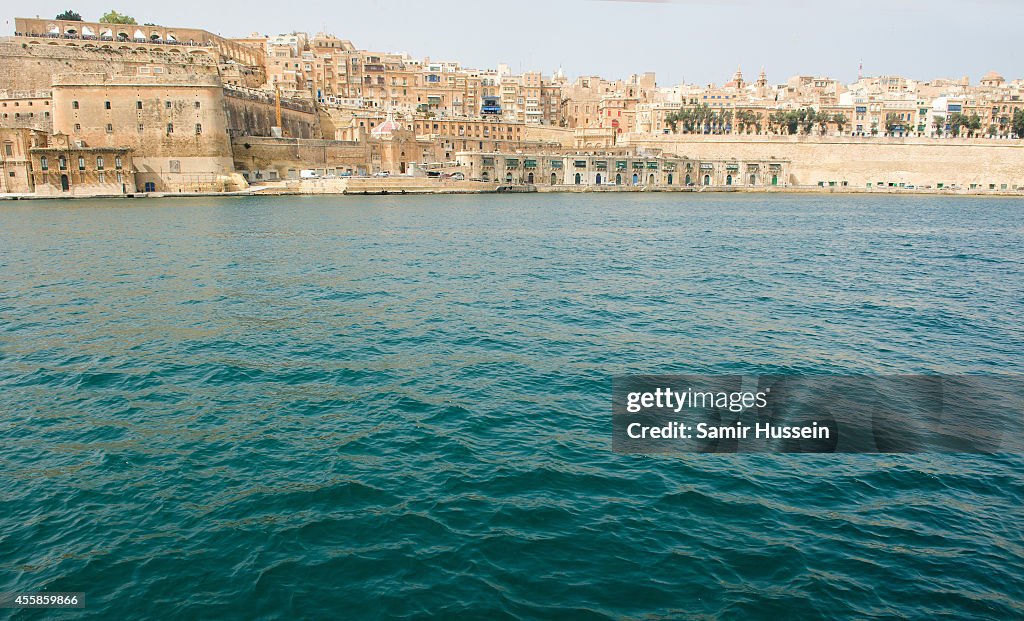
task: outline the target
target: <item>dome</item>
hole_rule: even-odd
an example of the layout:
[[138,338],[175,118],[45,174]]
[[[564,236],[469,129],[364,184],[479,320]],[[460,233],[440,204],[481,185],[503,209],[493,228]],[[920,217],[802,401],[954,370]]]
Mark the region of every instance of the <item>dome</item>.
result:
[[378,136],[389,135],[398,130],[402,129],[402,125],[394,120],[393,114],[390,110],[387,115],[386,120],[376,127],[371,130],[371,135]]
[[1001,75],[995,71],[990,71],[982,77],[981,82],[1005,82],[1005,78]]

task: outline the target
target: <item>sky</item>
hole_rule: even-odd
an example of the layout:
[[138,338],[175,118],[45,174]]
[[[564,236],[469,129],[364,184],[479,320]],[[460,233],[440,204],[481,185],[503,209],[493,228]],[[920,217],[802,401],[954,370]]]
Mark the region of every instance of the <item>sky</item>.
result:
[[561,67],[570,78],[583,74],[623,79],[633,73],[656,72],[658,85],[725,83],[740,66],[746,80],[753,81],[763,66],[771,83],[781,83],[793,75],[827,76],[847,82],[855,80],[862,62],[865,76],[895,74],[920,79],[970,77],[972,84],[992,69],[1009,79],[1024,78],[1024,54],[1020,54],[1016,31],[1024,20],[1024,0],[860,0],[841,2],[814,0],[496,0],[481,2],[445,0],[402,0],[288,4],[263,0],[177,0],[170,2],[107,0],[42,0],[28,5],[11,2],[0,8],[5,35],[14,34],[14,16],[51,18],[67,8],[80,12],[85,20],[96,20],[110,8],[132,15],[141,23],[203,28],[224,36],[326,31],[353,42],[360,49],[383,52],[408,52],[411,56],[458,62],[469,68],[493,68],[504,62],[516,72],[536,69],[548,74]]

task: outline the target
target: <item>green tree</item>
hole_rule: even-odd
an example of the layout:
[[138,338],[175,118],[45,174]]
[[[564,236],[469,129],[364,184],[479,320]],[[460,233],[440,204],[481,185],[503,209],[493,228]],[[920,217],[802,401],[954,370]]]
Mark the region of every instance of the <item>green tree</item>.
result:
[[833,120],[833,117],[828,113],[820,113],[817,118],[817,122],[819,126],[819,133],[823,136],[827,134],[829,125]]
[[672,133],[676,134],[679,120],[677,112],[671,112],[666,115],[665,121],[669,126]]
[[940,115],[933,118],[933,124],[937,136],[942,136],[945,132],[946,118]]
[[1013,113],[1012,119],[1010,125],[1012,132],[1016,135],[1018,139],[1024,138],[1024,110],[1016,109]]
[[980,117],[977,113],[972,113],[968,119],[966,125],[968,129],[968,133],[970,137],[973,137],[979,133],[981,129],[982,125]]
[[54,17],[58,20],[71,21],[83,21],[81,16],[78,12],[71,10],[67,10]]
[[969,120],[967,116],[960,112],[956,112],[949,116],[948,121],[950,132],[954,137],[959,137],[963,128],[969,125]]
[[885,122],[886,132],[891,135],[895,135],[897,132],[901,134],[906,132],[906,127],[905,122],[901,119],[897,113],[887,113]]
[[135,18],[128,15],[119,13],[115,10],[110,10],[101,17],[99,21],[102,23],[119,24],[128,24],[132,25],[137,24]]
[[846,124],[849,122],[848,118],[842,113],[837,113],[833,116],[832,120],[836,125],[840,133],[842,133]]
[[800,111],[801,114],[800,119],[800,123],[804,133],[809,135],[815,124],[817,115],[815,108],[808,108]]
[[998,128],[996,124],[990,124],[987,129],[987,134],[990,138],[994,138],[998,132]]

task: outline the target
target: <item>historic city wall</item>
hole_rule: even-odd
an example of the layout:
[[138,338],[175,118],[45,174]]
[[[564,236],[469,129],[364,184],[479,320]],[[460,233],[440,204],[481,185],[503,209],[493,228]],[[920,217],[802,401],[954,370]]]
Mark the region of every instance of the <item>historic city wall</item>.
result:
[[[262,97],[247,94],[228,87],[225,91],[225,108],[228,130],[232,137],[257,136],[268,137],[272,136],[272,129],[276,124],[276,106],[271,95]],[[287,105],[282,101],[282,128],[285,136],[296,138],[311,139],[322,138],[318,116],[311,104],[305,111],[294,105]]]
[[249,180],[256,180],[255,171],[261,171],[262,179],[268,179],[268,171],[275,171],[278,179],[296,178],[302,169],[322,169],[326,171],[333,169],[335,173],[350,172],[355,173],[366,172],[367,163],[370,159],[369,146],[365,143],[329,140],[309,140],[294,138],[274,138],[249,136],[235,138],[232,142],[235,169],[249,175]]
[[785,159],[791,161],[789,184],[799,186],[817,186],[822,182],[828,188],[832,182],[837,187],[866,188],[869,183],[874,188],[900,184],[932,187],[956,185],[965,190],[976,184],[978,189],[1012,190],[1024,187],[1024,141],[977,139],[877,138],[679,135],[667,136],[644,136],[633,134],[622,141],[638,147],[653,147],[695,159]]
[[31,44],[17,38],[0,43],[0,86],[15,91],[27,91],[50,90],[54,77],[60,74],[83,73],[95,73],[111,75],[138,75],[140,70],[158,68],[164,76],[205,74],[216,75],[218,71],[217,66],[210,57],[199,58],[176,50],[172,53],[158,50],[123,50],[94,47],[72,47],[35,42]]

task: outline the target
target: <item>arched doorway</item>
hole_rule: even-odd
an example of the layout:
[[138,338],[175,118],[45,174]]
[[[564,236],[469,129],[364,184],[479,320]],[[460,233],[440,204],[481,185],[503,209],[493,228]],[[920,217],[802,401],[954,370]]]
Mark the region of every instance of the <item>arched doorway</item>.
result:
[[634,173],[632,177],[632,179],[633,185],[637,185],[639,183],[639,179],[638,174]]
[[489,173],[485,171],[485,172],[482,173],[482,180],[485,182],[489,181]]
[[673,174],[671,173],[670,172],[667,176],[667,185],[672,185],[673,183]]
[[528,175],[527,181],[530,185],[534,183],[534,173],[530,172]]
[[556,173],[551,173],[550,177],[550,181],[551,185],[555,185],[557,182],[557,178]]
[[728,174],[726,180],[726,184],[727,186],[731,186],[732,184],[733,178],[731,174]]
[[756,185],[756,174],[751,174],[749,180],[749,184],[753,186],[754,185]]
[[600,186],[602,183],[602,175],[599,173],[597,173],[596,178],[596,185]]
[[777,186],[778,184],[778,177],[777,175],[773,175],[771,181],[771,185],[773,186]]
[[655,176],[654,174],[650,174],[648,180],[648,184],[650,185],[654,185],[655,183]]
[[688,173],[685,178],[685,185],[688,186],[692,185],[692,179],[691,177]]
[[509,185],[512,181],[513,177],[511,173],[507,173],[505,179],[506,183],[509,183]]
[[65,192],[69,190],[69,178],[67,174],[62,174],[60,180],[61,178],[61,189]]
[[710,175],[709,174],[705,174],[703,178],[703,185],[708,187],[711,183]]
[[576,173],[575,176],[575,183],[576,185],[580,185],[581,183],[581,175],[580,173]]
[[622,178],[621,174],[616,174],[615,180],[615,184],[617,185],[621,185],[622,183]]

